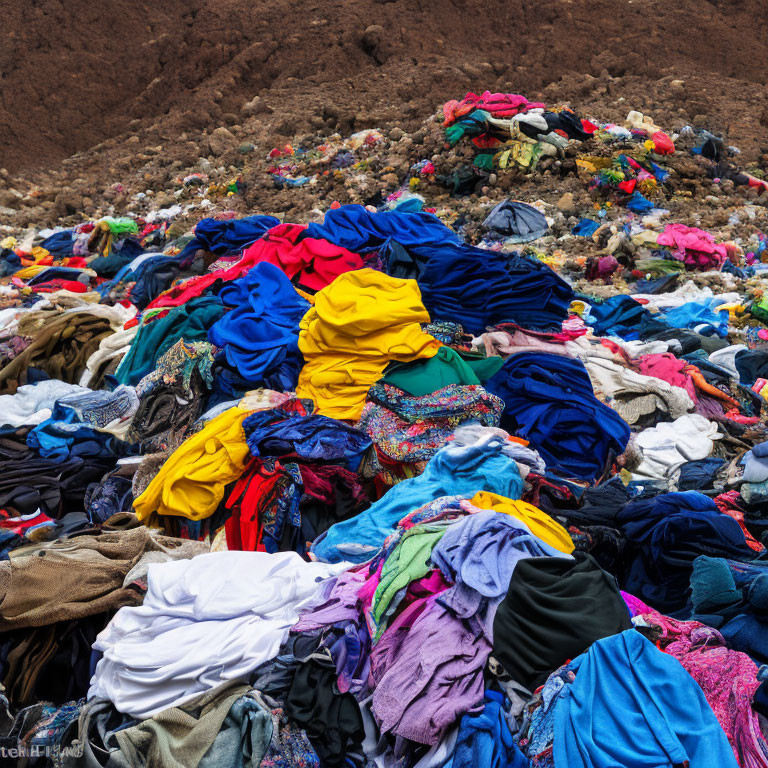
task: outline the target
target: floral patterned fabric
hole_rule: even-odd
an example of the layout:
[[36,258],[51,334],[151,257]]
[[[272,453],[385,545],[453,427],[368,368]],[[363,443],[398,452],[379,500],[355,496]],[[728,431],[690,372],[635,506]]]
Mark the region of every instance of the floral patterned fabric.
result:
[[458,426],[468,423],[476,423],[486,426],[498,426],[504,406],[502,399],[488,393],[480,385],[451,385],[438,390],[432,394],[418,397],[408,395],[399,388],[383,383],[378,383],[371,388],[358,427],[367,433],[381,453],[400,462],[415,462],[429,459],[444,445]]
[[320,761],[307,736],[306,732],[290,722],[281,708],[272,709],[273,729],[273,738],[260,764],[261,768],[320,768]]

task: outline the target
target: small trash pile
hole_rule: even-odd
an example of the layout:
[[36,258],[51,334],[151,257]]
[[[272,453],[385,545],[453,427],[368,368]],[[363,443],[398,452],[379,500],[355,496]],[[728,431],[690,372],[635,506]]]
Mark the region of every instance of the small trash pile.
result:
[[[305,224],[258,212],[213,211],[190,226],[197,204],[181,203],[145,215],[116,215],[49,230],[19,232],[0,241],[0,681],[3,687],[0,749],[25,758],[25,765],[361,768],[768,766],[768,555],[768,428],[768,295],[760,212],[745,205],[728,232],[697,226],[682,204],[687,162],[746,187],[764,183],[732,166],[722,139],[696,132],[666,133],[648,116],[631,111],[624,126],[583,119],[573,110],[485,92],[443,106],[445,146],[471,144],[475,160],[446,177],[425,157],[410,166],[399,189],[375,205],[332,205]],[[367,173],[384,138],[369,130],[310,151],[289,145],[272,153],[267,183],[296,194]],[[429,202],[434,189],[458,196],[492,175],[542,173],[542,166],[580,183],[584,196],[564,205],[505,197],[463,212]],[[182,183],[204,194],[199,175]]]

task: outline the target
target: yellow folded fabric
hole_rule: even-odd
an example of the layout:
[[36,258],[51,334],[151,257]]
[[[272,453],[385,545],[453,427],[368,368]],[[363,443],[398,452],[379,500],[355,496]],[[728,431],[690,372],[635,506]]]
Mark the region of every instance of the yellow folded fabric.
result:
[[21,280],[27,280],[35,276],[41,272],[49,268],[48,266],[34,264],[22,268],[13,274]]
[[335,418],[355,420],[360,417],[368,390],[380,379],[387,364],[392,360],[404,362],[434,356],[441,345],[435,338],[423,332],[418,324],[430,321],[429,315],[423,305],[416,280],[399,279],[371,269],[362,269],[342,274],[315,296],[315,305],[309,309],[300,324],[299,347],[306,362],[300,374],[296,391],[299,397],[313,399],[319,414]]
[[518,500],[513,500],[490,492],[480,491],[469,502],[476,507],[511,515],[527,525],[533,535],[560,551],[569,554],[575,549],[574,544],[566,529],[545,512],[526,502]]
[[163,515],[174,515],[186,517],[192,520],[202,520],[213,514],[224,496],[226,485],[237,479],[242,474],[249,452],[242,425],[250,412],[234,406],[213,419],[198,433],[187,439],[170,456],[146,489],[134,502],[134,511],[140,520],[146,520],[154,512]]

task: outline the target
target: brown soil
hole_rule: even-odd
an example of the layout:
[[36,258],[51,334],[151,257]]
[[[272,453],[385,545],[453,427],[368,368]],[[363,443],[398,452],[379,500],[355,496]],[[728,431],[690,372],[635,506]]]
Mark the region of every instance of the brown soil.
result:
[[[337,129],[345,133],[362,127],[398,123],[411,128],[447,98],[483,88],[513,90],[532,96],[554,83],[544,94],[623,115],[630,108],[663,111],[659,119],[699,120],[724,131],[747,152],[757,153],[768,118],[768,62],[762,54],[768,34],[768,5],[762,0],[469,0],[325,0],[163,0],[157,4],[123,0],[0,0],[3,40],[0,46],[0,166],[30,175],[111,137],[139,135],[141,143],[179,144],[179,136],[239,123],[242,104],[259,94],[273,111],[262,118],[271,132],[288,137],[306,130]],[[685,79],[684,86],[670,87],[673,79]]]

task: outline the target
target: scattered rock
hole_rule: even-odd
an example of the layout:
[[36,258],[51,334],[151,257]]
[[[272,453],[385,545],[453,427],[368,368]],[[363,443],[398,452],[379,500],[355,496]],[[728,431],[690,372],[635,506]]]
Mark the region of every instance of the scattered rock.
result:
[[7,189],[0,189],[0,205],[6,208],[15,209],[20,207],[23,195],[15,189],[11,188]]
[[70,188],[63,188],[56,196],[54,201],[57,213],[62,216],[72,215],[76,213],[81,209],[83,201],[83,196]]
[[557,202],[557,208],[566,216],[577,214],[577,206],[576,206],[573,193],[569,192],[563,194]]
[[248,117],[272,113],[273,109],[269,106],[266,103],[260,96],[255,96],[254,98],[244,104],[241,108],[241,112]]
[[208,138],[208,147],[211,154],[215,156],[219,156],[234,148],[237,144],[237,139],[228,129],[222,126],[215,129]]

